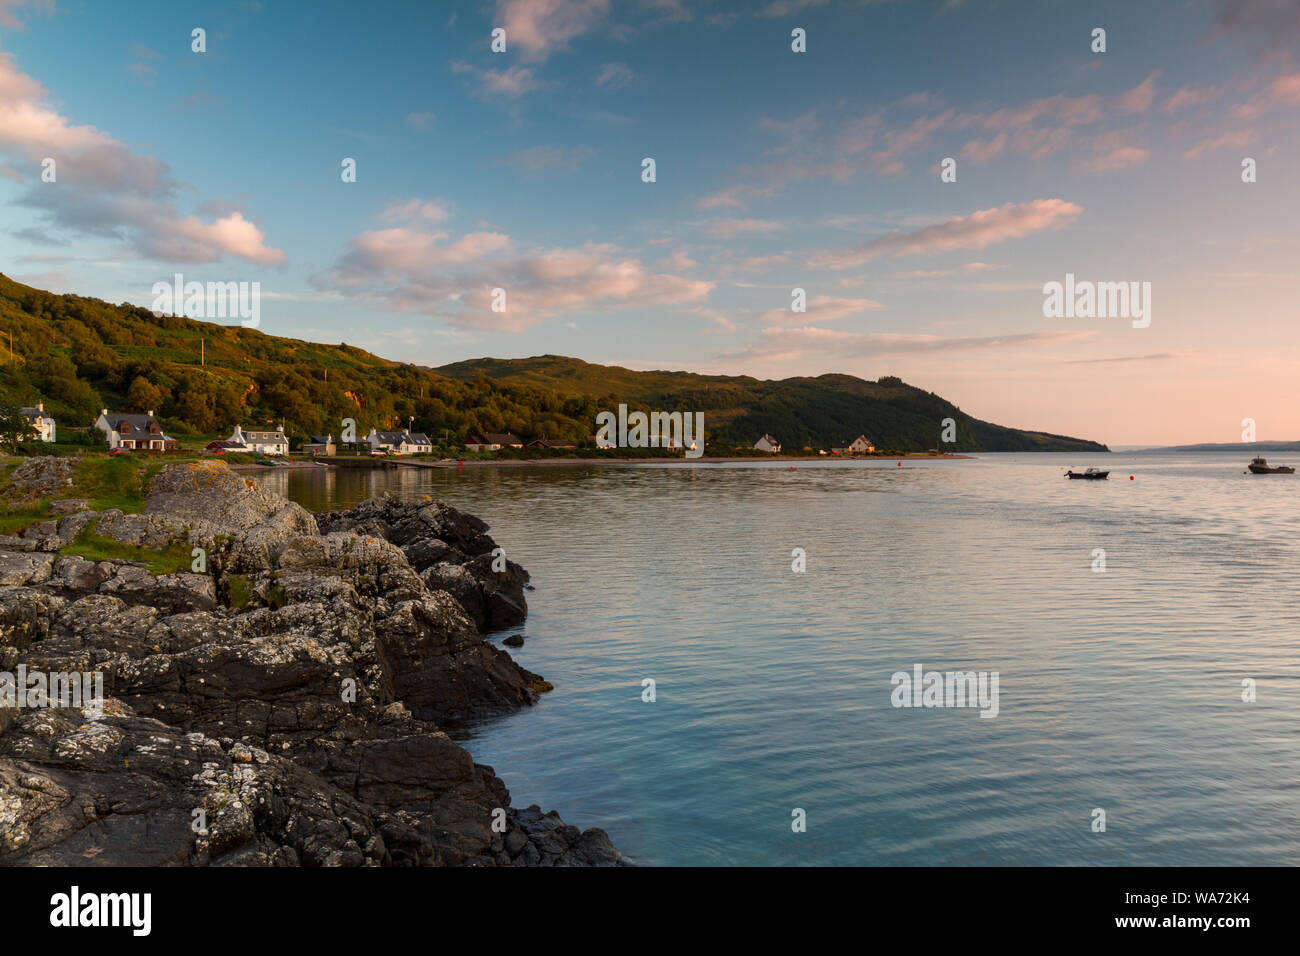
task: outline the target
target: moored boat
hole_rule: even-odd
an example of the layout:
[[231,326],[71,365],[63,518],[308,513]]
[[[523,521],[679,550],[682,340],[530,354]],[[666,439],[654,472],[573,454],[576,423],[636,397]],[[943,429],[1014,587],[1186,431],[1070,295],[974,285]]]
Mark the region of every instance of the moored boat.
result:
[[1259,457],[1255,457],[1248,466],[1250,472],[1254,474],[1293,474],[1295,471],[1294,467],[1284,466],[1269,466],[1265,458]]
[[1065,477],[1072,479],[1076,479],[1099,480],[1108,478],[1109,471],[1102,471],[1090,466],[1083,472],[1075,472],[1072,470],[1067,470]]

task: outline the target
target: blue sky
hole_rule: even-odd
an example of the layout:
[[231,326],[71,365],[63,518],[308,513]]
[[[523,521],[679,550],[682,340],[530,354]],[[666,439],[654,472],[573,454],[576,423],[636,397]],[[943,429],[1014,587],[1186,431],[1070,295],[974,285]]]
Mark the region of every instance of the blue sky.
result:
[[[557,353],[636,368],[674,368],[773,377],[839,371],[870,377],[896,373],[990,420],[1122,443],[1237,439],[1247,416],[1263,438],[1300,438],[1296,334],[1300,5],[1291,0],[856,2],[848,0],[501,0],[484,3],[176,3],[0,0],[0,269],[36,286],[150,305],[152,284],[181,272],[187,280],[261,282],[263,332],[361,346],[390,358],[434,365],[471,357]],[[1152,325],[1138,330],[1123,318],[1045,319],[1042,286],[1070,272],[1084,279],[1152,283]],[[58,160],[57,182],[40,182],[41,158]],[[957,182],[939,181],[942,158],[957,160]],[[807,313],[790,311],[792,288],[807,290]],[[493,27],[506,29],[506,53],[488,49]],[[1240,181],[1244,157],[1257,160],[1258,182]],[[357,160],[357,182],[340,182],[343,158]],[[494,287],[507,290],[505,314],[487,306]],[[207,30],[207,53],[191,52],[193,28]],[[792,53],[790,31],[806,30],[807,53]],[[641,182],[642,158],[655,158],[657,182]],[[1091,52],[1093,28],[1106,29],[1106,53]]]

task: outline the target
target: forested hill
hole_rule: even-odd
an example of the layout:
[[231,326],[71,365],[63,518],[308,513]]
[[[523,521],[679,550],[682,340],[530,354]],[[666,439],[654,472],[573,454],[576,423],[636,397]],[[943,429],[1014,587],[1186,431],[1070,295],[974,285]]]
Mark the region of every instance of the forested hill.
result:
[[158,317],[142,307],[35,290],[0,275],[0,404],[31,405],[41,398],[62,427],[89,425],[103,407],[124,411],[155,411],[169,431],[196,434],[226,433],[235,424],[284,423],[292,438],[339,431],[342,418],[354,418],[360,435],[373,426],[400,427],[413,417],[415,429],[455,442],[474,432],[512,431],[523,439],[550,438],[584,441],[593,433],[596,413],[624,401],[634,409],[702,411],[711,443],[751,445],[764,432],[777,436],[789,450],[837,445],[863,433],[881,447],[921,451],[936,446],[943,417],[957,420],[957,440],[949,450],[1105,450],[1104,446],[1077,439],[1000,427],[970,417],[942,398],[889,377],[873,383],[840,374],[775,381],[673,372],[637,372],[556,356],[516,360],[483,359],[434,369],[389,361],[352,346],[320,344],[268,335],[260,331],[176,317]]
[[766,432],[779,439],[788,451],[842,445],[863,433],[880,448],[923,451],[939,444],[942,420],[951,417],[957,422],[955,444],[943,444],[946,451],[1107,451],[1106,445],[1071,437],[1004,427],[975,419],[941,397],[889,376],[873,382],[842,374],[772,380],[670,371],[634,371],[616,366],[595,365],[574,358],[546,355],[524,359],[476,359],[443,366],[435,371],[463,381],[485,378],[496,382],[555,390],[561,394],[616,395],[641,407],[703,411],[707,430],[725,442],[752,442]]

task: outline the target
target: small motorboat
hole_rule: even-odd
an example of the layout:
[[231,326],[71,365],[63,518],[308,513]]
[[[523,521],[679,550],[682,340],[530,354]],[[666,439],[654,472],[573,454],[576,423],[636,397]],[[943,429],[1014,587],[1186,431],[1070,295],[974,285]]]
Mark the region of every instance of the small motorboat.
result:
[[1072,479],[1098,480],[1107,479],[1109,474],[1109,470],[1103,471],[1093,467],[1089,467],[1083,472],[1074,472],[1072,469],[1067,471],[1065,477]]
[[1255,457],[1248,466],[1250,472],[1254,474],[1293,474],[1295,471],[1294,467],[1284,466],[1269,466],[1265,458],[1259,457]]

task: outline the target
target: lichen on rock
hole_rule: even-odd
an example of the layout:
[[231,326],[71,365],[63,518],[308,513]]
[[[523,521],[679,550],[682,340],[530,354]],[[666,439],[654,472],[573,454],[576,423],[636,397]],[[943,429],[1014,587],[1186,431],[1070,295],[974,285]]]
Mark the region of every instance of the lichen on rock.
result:
[[[580,831],[533,807],[517,812],[503,783],[448,736],[446,729],[534,704],[551,685],[483,638],[484,629],[522,620],[527,571],[492,559],[496,548],[484,523],[442,503],[405,503],[389,497],[319,517],[233,473],[220,462],[167,466],[154,478],[142,513],[75,511],[44,529],[0,539],[0,669],[103,673],[104,709],[0,709],[0,865],[597,865],[623,862],[603,830]],[[57,554],[91,520],[97,533],[130,547],[165,548],[183,544],[205,549],[206,571],[153,574],[143,563]]]

